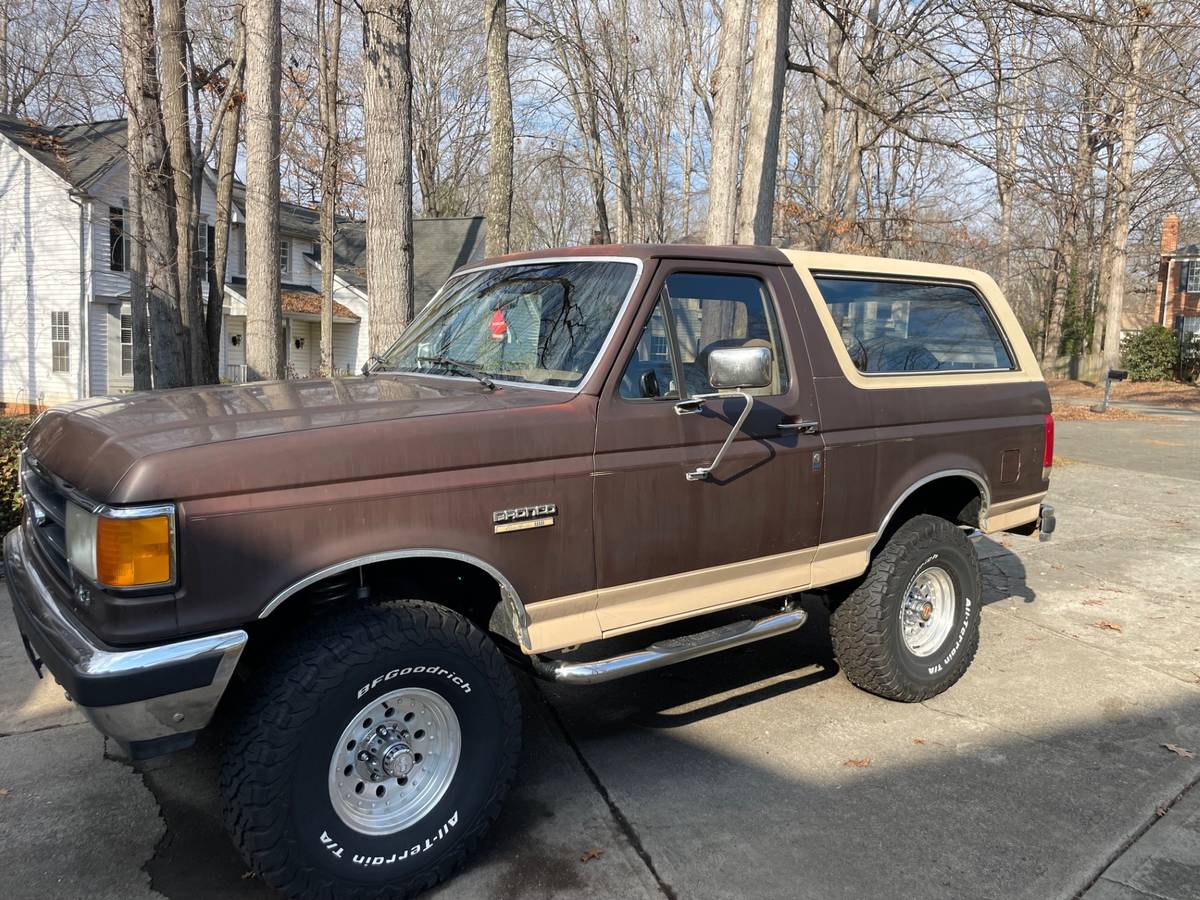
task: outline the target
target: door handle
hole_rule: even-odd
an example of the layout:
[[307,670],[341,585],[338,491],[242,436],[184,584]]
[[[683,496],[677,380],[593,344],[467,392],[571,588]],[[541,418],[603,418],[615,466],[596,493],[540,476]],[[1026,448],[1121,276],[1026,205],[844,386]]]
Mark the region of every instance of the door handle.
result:
[[819,431],[819,422],[814,420],[796,422],[782,421],[777,426],[780,431],[792,431],[804,434],[817,434]]

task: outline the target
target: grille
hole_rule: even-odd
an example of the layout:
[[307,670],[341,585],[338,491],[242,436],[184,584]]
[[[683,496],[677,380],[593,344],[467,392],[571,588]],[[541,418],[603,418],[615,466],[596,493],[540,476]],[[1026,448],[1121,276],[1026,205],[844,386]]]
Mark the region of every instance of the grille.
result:
[[67,499],[59,484],[58,479],[46,470],[29,453],[22,455],[21,471],[22,495],[29,513],[27,531],[41,555],[64,581],[70,582],[66,551],[66,537],[65,532]]

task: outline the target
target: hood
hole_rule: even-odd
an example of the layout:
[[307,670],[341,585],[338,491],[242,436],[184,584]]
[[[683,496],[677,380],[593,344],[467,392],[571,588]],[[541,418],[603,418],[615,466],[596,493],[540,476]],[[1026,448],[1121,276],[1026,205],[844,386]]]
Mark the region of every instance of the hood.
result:
[[[27,438],[28,450],[50,470],[98,502],[122,503],[172,499],[203,493],[222,493],[333,479],[346,475],[346,458],[360,459],[372,440],[390,443],[392,468],[416,421],[469,416],[475,427],[519,409],[560,405],[574,397],[558,392],[503,386],[491,392],[473,381],[379,374],[370,376],[214,386],[140,393],[80,401],[49,410],[38,419]],[[353,477],[376,476],[356,465]],[[437,440],[429,427],[421,427],[422,435]],[[203,487],[197,482],[205,472],[209,478]]]

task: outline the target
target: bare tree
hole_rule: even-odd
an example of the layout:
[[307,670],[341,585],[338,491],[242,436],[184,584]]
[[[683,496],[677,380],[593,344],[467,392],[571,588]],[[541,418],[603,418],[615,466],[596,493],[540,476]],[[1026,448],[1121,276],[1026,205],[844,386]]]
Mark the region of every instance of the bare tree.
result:
[[1112,230],[1109,239],[1111,246],[1109,257],[1111,269],[1106,300],[1103,357],[1105,368],[1117,367],[1120,363],[1120,344],[1131,209],[1134,197],[1133,170],[1135,153],[1139,137],[1138,112],[1141,101],[1143,66],[1148,29],[1147,23],[1152,13],[1152,6],[1139,3],[1133,7],[1129,24],[1129,47],[1128,70],[1124,75],[1120,108],[1119,139],[1121,148],[1117,167]]
[[486,211],[487,223],[487,251],[493,255],[507,253],[511,247],[514,127],[509,64],[509,37],[506,0],[484,0],[483,8],[486,34],[486,57],[489,121],[489,168]]
[[736,238],[738,243],[771,244],[784,79],[786,73],[788,36],[790,27],[791,0],[759,0],[757,18],[749,118]]
[[381,354],[397,338],[413,317],[412,162],[412,89],[410,52],[411,6],[409,0],[364,0],[362,7],[363,26],[364,114],[366,129],[367,219],[366,226],[370,353]]
[[724,6],[718,61],[712,77],[713,108],[712,133],[712,157],[709,176],[709,199],[707,241],[711,244],[733,243],[736,235],[738,178],[741,144],[745,59],[750,19],[750,0],[727,0]]
[[280,0],[250,0],[246,8],[247,53],[246,58],[246,282],[247,317],[245,334],[247,377],[252,380],[280,378],[283,374],[281,297],[280,290],[280,176],[279,172],[280,140],[281,44]]
[[[140,270],[134,273],[133,281],[144,280],[153,386],[160,389],[187,384],[180,307],[180,289],[178,280],[176,224],[172,212],[175,202],[171,162],[166,145],[159,85],[154,13],[150,0],[120,0],[122,27],[122,51],[126,99],[134,135],[127,152],[136,203],[136,234],[139,240],[135,255]],[[143,335],[135,318],[135,338]],[[131,315],[141,316],[141,308]]]
[[326,0],[317,0],[319,98],[322,147],[320,226],[321,290],[322,295],[321,318],[321,373],[331,374],[334,368],[333,319],[333,297],[335,285],[335,259],[334,250],[339,167],[338,152],[338,86],[342,24],[342,0],[331,0],[332,10],[328,10]]
[[163,115],[174,180],[176,233],[178,237],[177,262],[187,379],[190,384],[207,381],[209,367],[206,334],[200,293],[199,270],[196,261],[198,242],[196,231],[196,196],[193,178],[194,158],[190,135],[189,93],[192,87],[188,61],[189,36],[185,10],[185,0],[161,0],[159,24],[163,94]]
[[233,206],[232,197],[239,140],[242,107],[245,99],[243,91],[246,54],[245,10],[240,2],[235,8],[233,26],[234,64],[218,110],[220,139],[216,165],[215,208],[210,264],[208,268],[209,291],[206,318],[206,327],[209,349],[210,379],[215,382],[220,380],[219,364],[220,340],[225,294],[224,288],[228,262],[230,230]]

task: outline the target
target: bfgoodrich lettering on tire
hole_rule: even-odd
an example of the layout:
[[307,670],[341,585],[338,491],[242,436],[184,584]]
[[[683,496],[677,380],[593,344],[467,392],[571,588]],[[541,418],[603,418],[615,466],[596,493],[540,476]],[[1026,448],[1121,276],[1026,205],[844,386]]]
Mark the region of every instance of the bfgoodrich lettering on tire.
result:
[[450,876],[478,844],[497,815],[513,777],[520,741],[520,712],[515,681],[493,642],[464,618],[435,604],[400,601],[325,619],[286,651],[255,689],[255,699],[231,730],[221,774],[227,828],[253,871],[266,882],[292,897],[366,898],[403,897],[423,891]]
[[831,614],[831,633],[836,659],[850,681],[860,688],[889,699],[912,702],[928,699],[951,687],[969,667],[978,647],[981,581],[976,551],[961,529],[941,518],[921,514],[902,525],[873,560],[866,577]]

